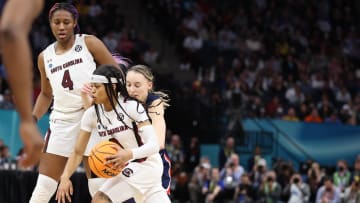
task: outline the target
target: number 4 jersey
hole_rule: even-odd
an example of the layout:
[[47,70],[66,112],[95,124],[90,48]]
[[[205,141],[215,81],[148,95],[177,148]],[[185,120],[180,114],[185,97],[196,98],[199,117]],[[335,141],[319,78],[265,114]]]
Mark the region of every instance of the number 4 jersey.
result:
[[55,50],[57,43],[55,42],[47,47],[43,52],[44,60],[44,65],[47,78],[48,78],[52,88],[54,100],[51,118],[56,119],[67,120],[80,119],[83,112],[83,103],[81,97],[81,89],[84,84],[89,82],[93,72],[96,68],[96,64],[92,55],[87,48],[85,41],[86,34],[75,34],[75,42],[71,49],[62,54],[56,54]]

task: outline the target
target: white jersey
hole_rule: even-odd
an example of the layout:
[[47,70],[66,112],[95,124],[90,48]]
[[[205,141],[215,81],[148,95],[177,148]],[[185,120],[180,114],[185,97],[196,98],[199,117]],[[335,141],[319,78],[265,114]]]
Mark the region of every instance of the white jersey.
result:
[[[142,151],[146,148],[138,147],[143,144],[153,143],[158,144],[155,131],[153,131],[154,135],[142,134],[138,138],[134,132],[132,122],[141,122],[149,119],[146,112],[141,104],[133,100],[126,100],[126,102],[122,96],[119,100],[123,109],[121,109],[119,105],[116,109],[120,116],[119,119],[115,111],[105,112],[99,109],[99,114],[101,119],[102,125],[98,121],[94,105],[85,112],[81,122],[81,129],[89,132],[93,129],[96,128],[100,136],[107,139],[114,138],[126,149],[131,149],[135,160],[130,160],[127,165],[120,174],[112,178],[107,179],[99,190],[103,192],[109,196],[113,202],[122,202],[131,197],[132,193],[129,191],[124,191],[124,195],[118,192],[124,188],[121,183],[125,182],[134,188],[143,196],[155,191],[161,191],[167,194],[161,184],[161,177],[163,169],[163,165],[160,155],[156,151],[152,153],[142,153],[144,154],[149,154],[141,157],[138,152],[136,154],[134,150]],[[139,129],[140,133],[145,126]],[[152,127],[151,125],[147,127]]]
[[143,143],[139,143],[134,132],[132,123],[133,121],[140,122],[145,121],[149,119],[146,112],[143,107],[137,101],[133,100],[126,100],[122,97],[120,97],[120,103],[124,110],[117,106],[117,111],[121,117],[119,120],[115,111],[106,112],[105,110],[99,109],[100,118],[103,126],[97,122],[97,117],[95,109],[95,106],[90,107],[85,113],[82,119],[81,124],[81,129],[89,132],[96,128],[99,136],[108,139],[114,138],[126,149],[130,149],[139,147]]
[[83,109],[83,104],[80,93],[81,93],[81,89],[84,83],[88,83],[93,72],[96,68],[96,64],[92,55],[88,49],[85,42],[85,37],[88,35],[82,34],[75,34],[75,42],[72,48],[65,53],[60,55],[55,53],[56,42],[48,46],[43,52],[44,58],[44,65],[47,78],[48,78],[52,88],[54,98],[53,109],[51,119],[72,120],[78,121],[81,117]]

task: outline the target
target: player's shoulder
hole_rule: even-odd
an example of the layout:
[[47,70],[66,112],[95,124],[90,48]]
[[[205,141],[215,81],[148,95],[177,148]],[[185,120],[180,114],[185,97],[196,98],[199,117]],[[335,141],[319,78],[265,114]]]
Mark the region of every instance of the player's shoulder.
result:
[[96,114],[95,105],[90,106],[87,110],[86,108],[84,115],[87,116],[95,116]]
[[130,110],[130,112],[135,110],[138,111],[140,110],[140,112],[143,111],[144,108],[142,104],[137,100],[133,98],[129,97],[122,97],[122,95],[119,99],[120,103],[122,103],[129,112]]
[[121,96],[119,98],[120,103],[122,103],[127,106],[129,106],[134,105],[139,103],[137,100],[131,97],[127,97]]
[[147,98],[146,101],[146,105],[150,105],[154,103],[155,101],[160,100],[160,96],[152,93],[149,93]]
[[86,43],[93,43],[99,40],[99,38],[97,36],[89,34],[78,34],[79,39],[80,38],[83,38],[84,39]]

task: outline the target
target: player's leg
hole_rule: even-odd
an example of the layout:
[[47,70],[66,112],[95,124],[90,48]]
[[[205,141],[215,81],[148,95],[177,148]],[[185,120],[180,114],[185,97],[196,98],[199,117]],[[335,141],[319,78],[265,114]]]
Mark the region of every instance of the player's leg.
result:
[[63,171],[65,167],[67,159],[70,155],[74,149],[75,144],[79,130],[80,123],[76,123],[53,119],[50,123],[50,129],[46,135],[44,152],[41,157],[39,168],[39,173],[42,175],[39,175],[36,185],[31,198],[30,203],[47,203],[55,193],[57,188],[58,182]]
[[43,140],[38,130],[35,122],[32,116],[32,89],[33,91],[32,78],[33,74],[32,70],[33,64],[28,36],[32,24],[34,20],[40,13],[43,7],[43,0],[11,0],[6,3],[2,16],[0,26],[0,36],[3,55],[3,61],[7,72],[9,84],[15,97],[14,100],[18,113],[19,112],[21,120],[20,129],[20,134],[24,144],[25,152],[27,156],[22,165],[27,166],[32,165],[37,163],[39,159],[41,150],[43,144]]
[[137,198],[141,198],[141,194],[139,193],[137,189],[136,189],[128,183],[124,181],[122,177],[117,177],[115,178],[107,179],[105,183],[101,186],[100,190],[97,192],[93,198],[92,203],[115,202],[130,202],[134,200],[135,198],[135,202],[143,202]]
[[155,192],[150,195],[145,199],[144,203],[160,203],[158,202],[165,203],[171,203],[171,202],[166,192],[164,191],[159,191]]
[[162,159],[163,165],[162,183],[163,188],[165,189],[168,195],[170,195],[171,174],[171,161],[167,152],[166,149],[163,149],[159,152]]
[[66,164],[67,158],[58,155],[47,153],[43,153],[41,157],[39,168],[39,174],[36,185],[34,189],[29,203],[48,203],[53,195],[55,194],[57,188],[58,182]]

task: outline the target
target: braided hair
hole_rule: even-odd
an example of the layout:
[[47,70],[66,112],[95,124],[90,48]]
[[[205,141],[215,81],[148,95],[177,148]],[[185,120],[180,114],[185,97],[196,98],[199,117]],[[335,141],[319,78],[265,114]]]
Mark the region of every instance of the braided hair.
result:
[[[107,83],[103,83],[107,95],[111,105],[117,116],[117,119],[122,122],[125,125],[130,128],[132,128],[131,127],[127,125],[123,121],[123,118],[117,110],[116,106],[118,106],[122,109],[125,114],[131,118],[126,112],[122,106],[119,101],[119,96],[125,97],[123,98],[128,100],[129,96],[125,85],[125,80],[123,72],[118,68],[112,65],[106,64],[102,65],[100,65],[93,73],[93,75],[98,75],[103,76],[107,79]],[[100,113],[104,114],[104,110],[102,105],[100,104],[95,104],[95,109],[98,121],[99,124],[104,127],[103,122],[102,124]],[[108,118],[108,122],[111,123],[111,122]],[[138,108],[140,104],[141,103],[138,103]]]

